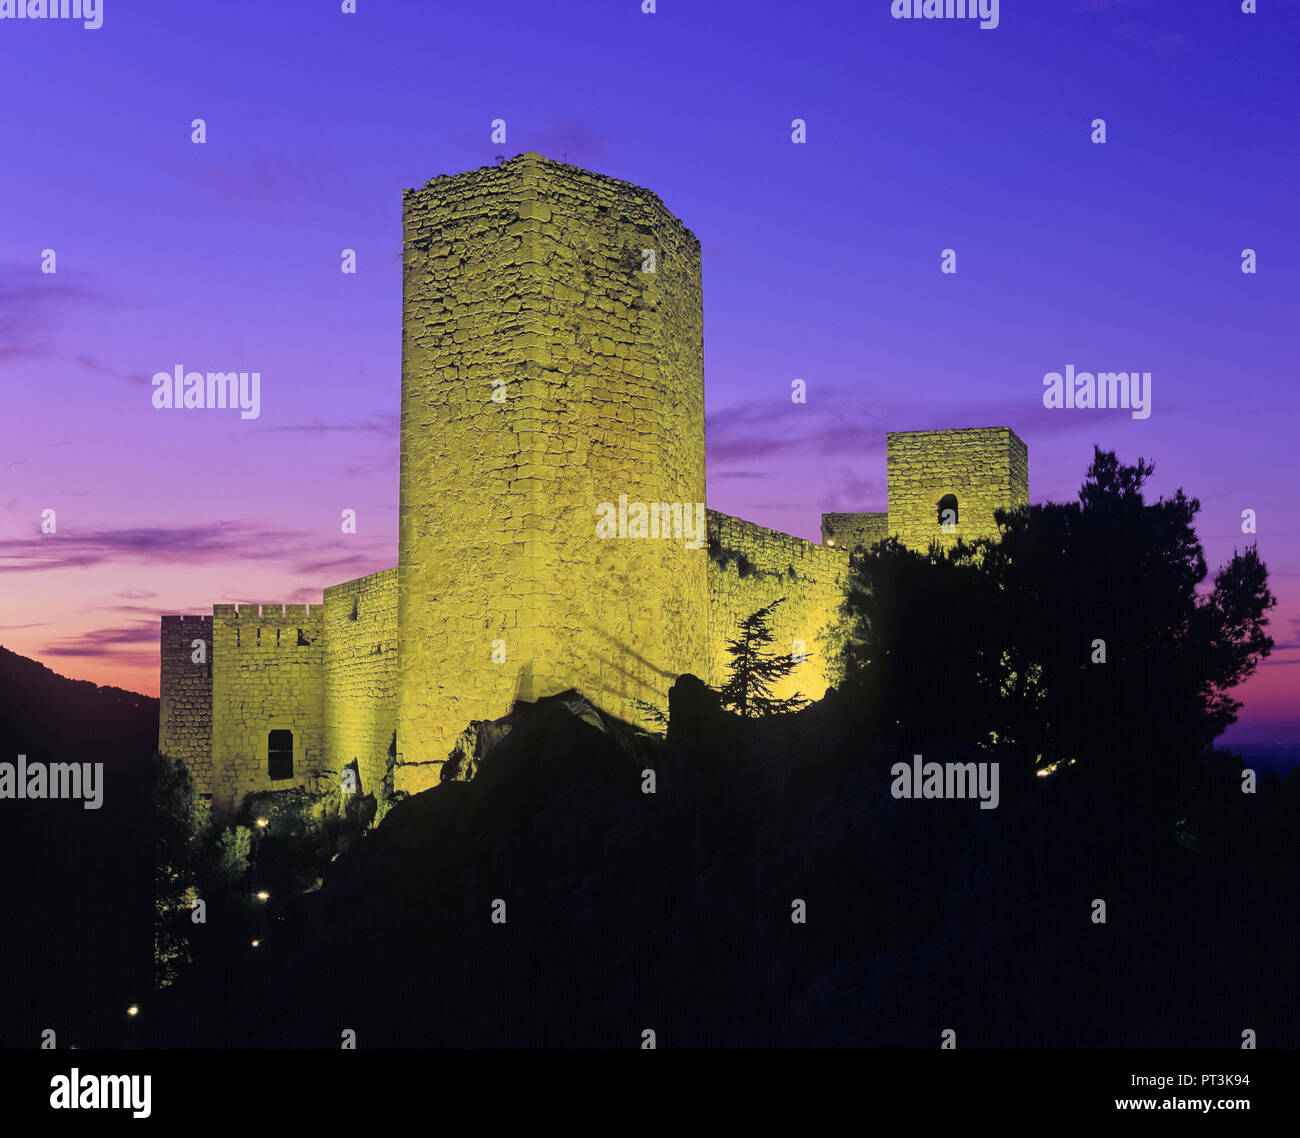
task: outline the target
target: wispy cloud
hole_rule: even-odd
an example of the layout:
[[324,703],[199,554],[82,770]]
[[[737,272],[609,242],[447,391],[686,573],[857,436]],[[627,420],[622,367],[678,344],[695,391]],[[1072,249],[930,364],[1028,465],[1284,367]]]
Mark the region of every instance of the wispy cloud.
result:
[[84,276],[69,276],[63,273],[45,274],[40,271],[39,263],[34,260],[30,263],[0,262],[0,364],[50,355],[49,326],[74,306],[107,303],[112,299],[109,293],[84,282]]
[[119,562],[163,564],[198,564],[225,561],[244,561],[288,563],[292,557],[301,560],[296,571],[304,573],[336,565],[368,564],[384,558],[384,552],[367,544],[337,558],[343,539],[314,532],[291,531],[231,522],[219,522],[204,526],[142,527],[46,535],[6,543],[0,550],[0,573],[41,572]]
[[120,656],[123,648],[149,646],[156,649],[159,635],[159,626],[156,618],[150,623],[142,622],[124,627],[94,629],[74,636],[57,639],[43,648],[43,655],[69,657],[105,657]]
[[398,438],[400,429],[400,415],[396,413],[387,413],[353,423],[327,424],[317,420],[310,423],[269,427],[264,429],[270,431],[316,434],[323,434],[337,432],[364,432],[388,438]]
[[293,566],[293,572],[300,575],[314,575],[347,570],[354,572],[358,576],[376,570],[374,554],[366,552],[357,552],[343,557],[299,562]]
[[117,613],[141,615],[156,620],[161,611],[157,605],[133,604],[108,605],[104,611]]
[[95,357],[85,354],[78,354],[73,357],[76,362],[95,374],[121,380],[139,385],[150,385],[151,377],[143,373],[129,373],[104,365]]
[[[1274,657],[1279,653],[1300,650],[1300,617],[1294,617],[1289,619],[1290,629],[1287,639],[1274,642],[1273,651]],[[1271,661],[1278,663],[1291,663],[1300,662],[1300,660],[1293,661]]]
[[[878,463],[881,469],[880,478],[863,477],[850,468],[843,467],[836,471],[829,491],[818,501],[820,512],[885,512],[887,503],[887,484],[884,475],[884,464],[882,458]],[[882,455],[884,448],[883,439],[876,452]]]
[[706,436],[709,460],[720,462],[750,462],[757,459],[769,461],[776,457],[813,454],[848,454],[862,451],[862,439],[884,432],[884,426],[860,409],[830,400],[826,405],[803,405],[777,401],[751,401],[715,412],[706,416]]
[[[875,452],[883,451],[888,431],[951,429],[973,427],[1009,426],[1023,437],[1031,428],[1034,435],[1095,432],[1099,421],[1042,407],[1041,388],[1031,383],[1023,397],[967,403],[947,402],[937,408],[933,400],[865,400],[861,391],[827,388],[807,404],[795,404],[779,398],[738,404],[709,414],[705,420],[709,463],[742,463],[746,469],[781,458],[806,457],[824,463],[827,458],[879,461]],[[727,472],[710,470],[710,480],[724,477]]]

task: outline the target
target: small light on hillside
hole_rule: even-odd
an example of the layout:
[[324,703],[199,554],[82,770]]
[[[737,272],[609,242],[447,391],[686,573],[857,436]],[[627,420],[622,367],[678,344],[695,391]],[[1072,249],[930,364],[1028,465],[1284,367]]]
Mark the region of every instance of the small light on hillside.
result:
[[270,896],[269,892],[263,891],[259,891],[256,895],[257,899],[261,901],[267,901]]
[[133,1017],[138,1015],[139,1009],[137,1005],[130,1005],[127,1010],[127,1015]]

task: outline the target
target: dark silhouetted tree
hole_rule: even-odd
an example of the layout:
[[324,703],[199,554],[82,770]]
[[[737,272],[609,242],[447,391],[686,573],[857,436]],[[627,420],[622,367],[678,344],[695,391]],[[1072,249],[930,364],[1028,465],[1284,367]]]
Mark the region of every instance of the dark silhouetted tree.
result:
[[828,641],[839,645],[837,682],[847,686],[864,729],[896,736],[902,746],[919,750],[939,743],[975,746],[993,742],[1000,723],[999,698],[1005,675],[1006,636],[999,626],[999,604],[994,583],[966,556],[950,557],[935,547],[924,554],[908,549],[894,537],[853,554],[847,599],[838,624]]
[[841,680],[873,727],[898,733],[907,746],[934,740],[1003,747],[1040,769],[1061,763],[1121,788],[1163,812],[1172,809],[1184,769],[1234,720],[1241,703],[1230,694],[1271,650],[1265,615],[1275,602],[1267,587],[1267,572],[1254,547],[1234,555],[1205,589],[1206,565],[1193,525],[1200,504],[1180,491],[1148,504],[1141,491],[1154,468],[1142,460],[1127,466],[1097,447],[1077,500],[996,512],[1000,538],[918,554],[889,541],[855,555],[838,633]]
[[774,697],[774,685],[789,675],[799,662],[791,655],[766,651],[773,639],[770,626],[771,612],[787,598],[780,598],[740,621],[738,635],[728,640],[726,650],[730,658],[728,680],[718,689],[721,705],[744,717],[753,718],[796,711],[807,705],[810,701],[799,693],[782,698]]
[[1273,647],[1265,631],[1267,611],[1276,603],[1267,586],[1267,571],[1253,546],[1233,556],[1205,590],[1206,564],[1193,524],[1201,505],[1180,490],[1148,504],[1141,490],[1155,468],[1140,459],[1136,465],[1122,465],[1113,453],[1096,448],[1077,503],[1049,503],[998,516],[1002,538],[983,549],[982,569],[996,581],[1010,635],[1011,683],[1006,718],[1008,728],[1043,765],[1074,758],[1086,773],[1145,786],[1142,797],[1172,787],[1178,767],[1203,752],[1234,719],[1241,704],[1229,694]]
[[175,981],[181,969],[190,961],[191,903],[197,895],[194,889],[199,856],[196,826],[197,790],[189,771],[183,762],[155,752],[151,760],[151,820],[154,843],[154,896],[155,984],[165,988]]

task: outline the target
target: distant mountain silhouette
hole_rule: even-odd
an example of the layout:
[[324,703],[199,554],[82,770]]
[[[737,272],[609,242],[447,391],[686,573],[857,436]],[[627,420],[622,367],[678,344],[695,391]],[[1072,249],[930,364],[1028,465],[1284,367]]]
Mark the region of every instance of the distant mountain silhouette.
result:
[[137,693],[67,678],[34,661],[0,647],[0,762],[14,763],[21,754],[31,763],[104,763],[104,802],[99,810],[85,810],[81,802],[0,800],[0,929],[0,1047],[38,1047],[42,1029],[54,1029],[58,1046],[116,1045],[126,1041],[125,1006],[148,995],[152,972],[152,849],[147,821],[148,761],[157,740],[158,700]]
[[61,676],[42,664],[0,646],[0,760],[12,761],[16,753],[24,753],[32,761],[113,761],[124,753],[147,756],[156,744],[158,724],[158,700],[138,693]]

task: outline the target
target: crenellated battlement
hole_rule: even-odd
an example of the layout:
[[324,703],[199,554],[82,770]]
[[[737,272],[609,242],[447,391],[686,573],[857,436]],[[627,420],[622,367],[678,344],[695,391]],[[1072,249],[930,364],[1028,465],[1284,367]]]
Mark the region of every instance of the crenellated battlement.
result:
[[257,623],[282,624],[318,621],[323,618],[323,604],[310,605],[300,604],[219,604],[213,606],[213,619],[225,623],[237,622],[246,627]]
[[238,650],[277,648],[296,652],[310,648],[323,635],[324,605],[225,604],[214,606],[214,637],[225,650]]

